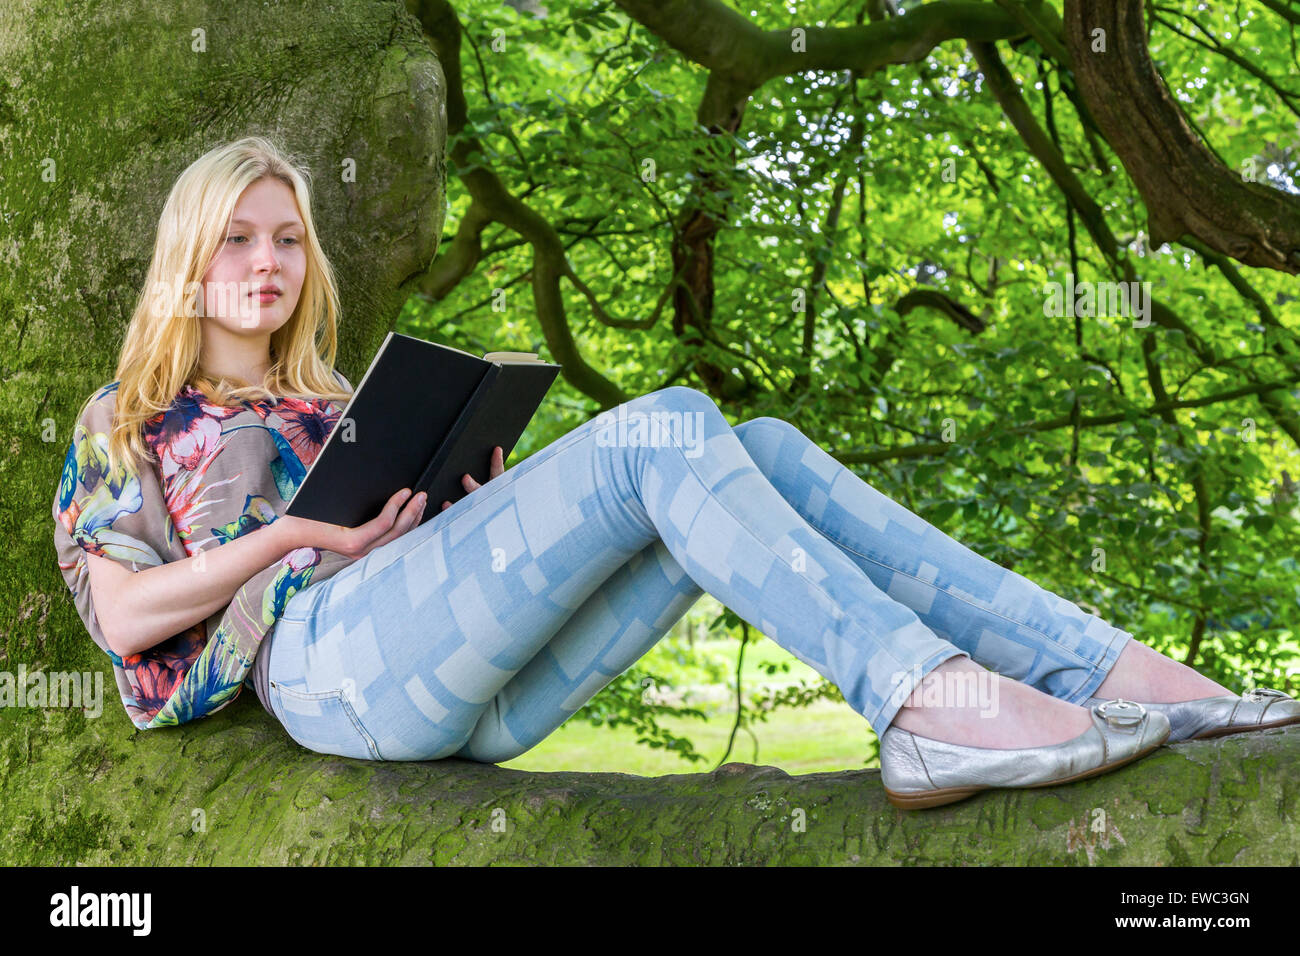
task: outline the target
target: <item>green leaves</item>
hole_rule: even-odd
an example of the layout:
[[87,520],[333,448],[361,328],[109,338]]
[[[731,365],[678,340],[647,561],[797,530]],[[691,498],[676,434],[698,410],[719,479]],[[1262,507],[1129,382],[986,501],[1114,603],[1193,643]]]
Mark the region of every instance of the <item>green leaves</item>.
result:
[[1261,534],[1267,534],[1275,524],[1275,520],[1273,516],[1265,514],[1258,514],[1245,517],[1242,523],[1244,528],[1256,530]]
[[954,501],[943,501],[934,506],[929,509],[927,517],[932,523],[941,524],[945,522],[953,516],[956,512],[958,507],[958,503]]

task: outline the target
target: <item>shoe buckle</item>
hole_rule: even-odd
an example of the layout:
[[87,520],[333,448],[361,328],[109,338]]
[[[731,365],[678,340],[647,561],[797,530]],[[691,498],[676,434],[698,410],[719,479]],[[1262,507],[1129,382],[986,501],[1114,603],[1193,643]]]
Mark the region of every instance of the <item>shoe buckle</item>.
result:
[[1117,698],[1095,705],[1094,712],[1105,720],[1109,726],[1116,729],[1127,730],[1135,728],[1145,719],[1147,711],[1140,703],[1121,698]]
[[1250,702],[1260,702],[1265,699],[1270,698],[1291,699],[1290,695],[1270,688],[1255,687],[1251,689],[1242,695],[1242,699]]

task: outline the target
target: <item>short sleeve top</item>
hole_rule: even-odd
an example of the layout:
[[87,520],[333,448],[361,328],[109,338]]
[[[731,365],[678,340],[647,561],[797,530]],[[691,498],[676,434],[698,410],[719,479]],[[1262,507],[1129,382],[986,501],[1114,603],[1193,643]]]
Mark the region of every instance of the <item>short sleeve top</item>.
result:
[[[343,412],[337,402],[286,397],[219,407],[190,385],[184,386],[167,409],[146,422],[142,434],[156,460],[138,472],[123,463],[109,471],[108,446],[118,382],[99,388],[80,415],[64,461],[53,509],[58,566],[91,638],[109,656],[124,707],[133,724],[141,729],[178,725],[218,711],[236,698],[263,642],[295,592],[332,575],[355,560],[314,547],[296,548],[246,581],[223,610],[138,654],[119,656],[110,649],[95,615],[85,555],[100,555],[134,571],[192,557],[274,522],[281,515]],[[335,372],[347,392],[352,385]],[[178,592],[173,599],[182,604],[187,596]]]

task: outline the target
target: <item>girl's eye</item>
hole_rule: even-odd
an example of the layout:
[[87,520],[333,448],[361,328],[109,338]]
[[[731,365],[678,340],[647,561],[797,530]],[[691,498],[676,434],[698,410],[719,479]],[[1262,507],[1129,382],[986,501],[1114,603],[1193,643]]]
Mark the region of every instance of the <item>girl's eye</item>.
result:
[[[294,245],[298,244],[298,240],[294,237],[283,237],[283,241]],[[247,237],[240,235],[231,235],[233,236],[228,236],[226,241],[229,242],[235,239],[243,239]]]

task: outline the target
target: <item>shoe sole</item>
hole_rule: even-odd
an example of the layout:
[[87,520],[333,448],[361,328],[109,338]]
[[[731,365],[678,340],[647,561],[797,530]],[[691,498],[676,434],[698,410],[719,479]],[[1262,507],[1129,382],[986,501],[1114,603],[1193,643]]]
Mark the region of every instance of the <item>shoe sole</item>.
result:
[[1041,788],[1070,783],[1110,772],[1151,753],[1163,746],[1164,740],[1119,762],[1105,764],[1071,776],[1018,787],[1008,787],[988,786],[947,788],[916,793],[900,793],[884,788],[889,802],[900,809],[925,809],[957,802],[982,792],[993,790],[1026,789]]
[[1178,743],[1194,740],[1208,739],[1249,732],[1293,725],[1300,722],[1300,716],[1254,725],[1239,725],[1212,729],[1182,740],[1173,742]]

